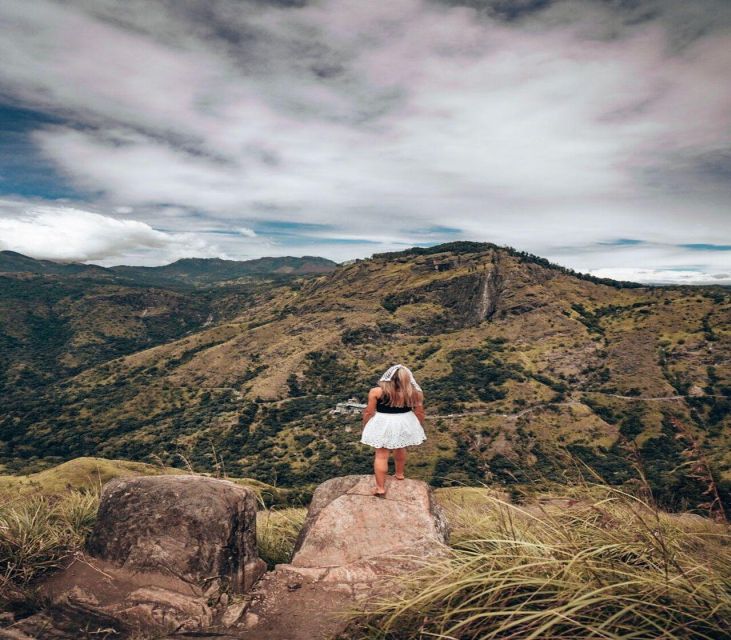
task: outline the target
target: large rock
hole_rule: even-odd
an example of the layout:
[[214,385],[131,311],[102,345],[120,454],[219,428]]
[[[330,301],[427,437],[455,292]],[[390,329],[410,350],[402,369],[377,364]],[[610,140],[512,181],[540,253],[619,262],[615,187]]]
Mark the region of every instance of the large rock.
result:
[[210,580],[224,578],[232,592],[246,592],[265,570],[265,563],[257,556],[256,537],[256,497],[252,490],[228,481],[198,476],[154,476],[111,480],[104,487],[96,523],[87,545],[89,554],[130,570],[166,572],[192,582],[202,584]]
[[340,613],[355,606],[366,596],[399,588],[398,577],[417,568],[431,557],[447,552],[448,527],[441,508],[434,502],[432,490],[424,482],[408,479],[400,481],[390,477],[386,481],[387,494],[384,500],[371,495],[373,475],[354,475],[330,479],[316,489],[290,563],[277,565],[275,571],[266,574],[252,592],[254,597],[244,623],[238,625],[237,638],[252,640],[269,639],[305,640],[334,637],[344,632],[347,623]]
[[266,564],[258,558],[256,544],[256,499],[252,490],[227,481],[198,476],[155,476],[112,480],[104,486],[96,523],[87,544],[88,554],[77,557],[69,566],[46,581],[42,590],[61,629],[82,627],[90,632],[112,628],[124,636],[153,637],[178,632],[196,632],[209,627],[226,614],[231,593],[244,593],[265,572]]
[[408,553],[424,556],[432,549],[440,549],[447,540],[448,529],[442,510],[434,501],[432,490],[424,482],[408,479],[400,481],[390,478],[385,499],[374,497],[371,493],[374,483],[373,476],[353,475],[331,479],[320,485],[314,493],[305,522],[296,543],[291,565],[300,568],[342,568],[355,564],[378,564]]

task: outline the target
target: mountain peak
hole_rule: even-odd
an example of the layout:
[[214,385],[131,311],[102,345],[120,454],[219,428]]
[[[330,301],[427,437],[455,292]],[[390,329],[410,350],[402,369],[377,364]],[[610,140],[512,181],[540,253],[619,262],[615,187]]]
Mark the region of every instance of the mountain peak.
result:
[[509,248],[501,247],[492,243],[485,242],[465,241],[454,241],[426,247],[414,246],[403,250],[397,251],[378,253],[373,254],[373,259],[387,259],[411,256],[426,255],[448,252],[456,254],[465,254],[476,253],[492,249],[500,249],[509,250]]

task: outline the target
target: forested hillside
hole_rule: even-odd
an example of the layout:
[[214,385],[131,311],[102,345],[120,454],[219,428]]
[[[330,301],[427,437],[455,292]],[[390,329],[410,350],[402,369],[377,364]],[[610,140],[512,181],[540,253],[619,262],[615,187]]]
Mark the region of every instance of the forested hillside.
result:
[[[224,467],[228,472],[287,487],[315,482],[337,475],[370,470],[371,450],[359,444],[360,416],[330,413],[336,403],[353,396],[362,402],[384,368],[398,361],[411,366],[426,394],[428,442],[412,453],[412,473],[438,486],[490,482],[511,485],[566,478],[582,460],[615,485],[635,481],[640,466],[665,506],[694,508],[706,501],[704,481],[685,463],[704,454],[723,492],[731,485],[730,420],[731,292],[721,287],[646,287],[591,278],[551,264],[536,256],[491,244],[463,242],[378,255],[343,265],[322,275],[296,277],[232,293],[225,287],[207,288],[203,297],[182,300],[169,292],[152,302],[120,293],[108,299],[108,318],[125,305],[161,309],[164,322],[135,318],[134,339],[122,350],[102,338],[85,352],[65,336],[36,334],[24,344],[42,344],[60,362],[55,383],[45,379],[25,386],[36,391],[17,395],[3,407],[0,424],[1,460],[9,470],[31,470],[74,457],[91,455],[144,461],[154,456],[179,467],[185,458],[201,468]],[[58,302],[44,312],[48,321],[73,302],[66,278],[53,284]],[[12,326],[32,326],[8,320],[20,307],[17,294],[0,312],[6,343]],[[14,291],[46,285],[35,277],[14,276]],[[3,366],[6,387],[22,380],[7,358]],[[78,314],[95,330],[105,324],[86,311]],[[80,364],[64,369],[70,357]]]

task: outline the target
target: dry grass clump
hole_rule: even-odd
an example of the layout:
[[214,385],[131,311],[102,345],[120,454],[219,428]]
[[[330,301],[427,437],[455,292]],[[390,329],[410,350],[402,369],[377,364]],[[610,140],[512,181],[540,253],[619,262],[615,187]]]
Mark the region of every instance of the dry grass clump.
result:
[[23,596],[25,590],[32,581],[41,575],[59,567],[69,555],[83,546],[84,540],[93,525],[98,507],[99,495],[98,491],[83,491],[71,490],[62,496],[25,496],[16,500],[4,499],[0,504],[0,603]]
[[294,508],[274,509],[270,508],[257,512],[257,542],[259,555],[267,564],[271,570],[275,564],[288,562],[291,557],[297,537],[301,529],[307,512],[306,508]]
[[399,590],[367,602],[365,612],[353,619],[351,637],[392,639],[437,638],[460,640],[503,638],[548,639],[607,638],[718,639],[731,638],[731,538],[728,527],[697,516],[664,514],[640,499],[613,488],[591,486],[582,500],[575,493],[572,500],[545,505],[514,506],[496,496],[482,495],[479,505],[451,501],[445,505],[454,528],[450,552],[443,558],[427,562],[419,572],[399,578]]

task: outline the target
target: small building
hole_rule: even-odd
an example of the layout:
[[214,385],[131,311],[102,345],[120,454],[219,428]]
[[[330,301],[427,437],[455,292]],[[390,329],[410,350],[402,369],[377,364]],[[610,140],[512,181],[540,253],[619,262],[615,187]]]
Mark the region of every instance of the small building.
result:
[[357,414],[362,412],[367,405],[363,403],[358,402],[357,398],[350,398],[343,402],[338,402],[335,407],[336,408],[330,410],[330,414]]

